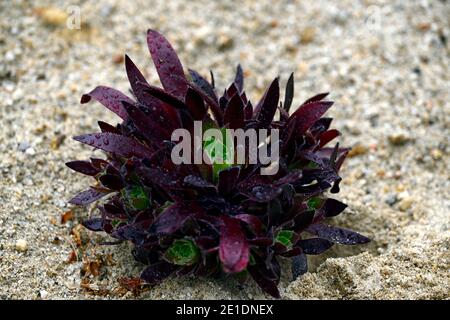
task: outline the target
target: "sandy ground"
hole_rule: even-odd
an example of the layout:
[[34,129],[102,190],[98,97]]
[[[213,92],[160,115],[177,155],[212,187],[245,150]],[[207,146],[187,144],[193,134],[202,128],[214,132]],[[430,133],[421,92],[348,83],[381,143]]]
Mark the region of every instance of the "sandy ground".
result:
[[69,138],[73,135],[95,131],[97,119],[115,122],[114,116],[98,104],[79,105],[80,96],[101,83],[127,91],[128,86],[121,58],[127,52],[155,84],[157,80],[145,43],[146,30],[151,27],[164,33],[176,47],[184,64],[206,74],[210,68],[215,71],[218,87],[223,87],[232,78],[235,66],[239,61],[246,70],[247,91],[255,101],[274,76],[281,75],[284,83],[292,70],[296,72],[296,104],[318,92],[331,91],[336,104],[330,114],[336,118],[334,126],[343,132],[342,143],[355,148],[342,173],[344,178],[340,198],[349,204],[349,209],[337,222],[368,235],[374,240],[368,247],[337,248],[326,255],[310,260],[310,271],[292,283],[287,263],[281,287],[284,299],[324,298],[329,299],[381,298],[422,299],[450,299],[450,196],[449,144],[450,128],[450,3],[446,1],[250,1],[79,1],[82,24],[80,30],[69,30],[66,25],[68,3],[57,1],[21,1],[0,1],[0,299],[38,299],[127,298],[160,299],[265,298],[252,282],[241,289],[231,281],[184,279],[168,280],[158,287],[148,288],[136,295],[120,286],[118,278],[138,276],[143,267],[132,260],[129,245],[103,247],[96,245],[103,237],[80,229],[79,221],[88,216],[90,212],[69,206],[66,200],[89,184],[89,179],[73,173],[64,166],[65,161],[89,157],[92,151]]

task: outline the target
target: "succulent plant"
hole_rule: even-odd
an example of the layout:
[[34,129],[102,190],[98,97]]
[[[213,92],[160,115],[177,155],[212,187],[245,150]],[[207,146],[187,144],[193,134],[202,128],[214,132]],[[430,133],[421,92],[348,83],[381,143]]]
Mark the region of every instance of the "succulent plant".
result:
[[[74,197],[69,203],[85,206],[98,201],[98,215],[83,222],[84,226],[93,231],[104,231],[116,240],[109,243],[131,241],[134,245],[133,256],[147,266],[140,276],[146,283],[155,284],[170,276],[233,276],[241,283],[252,277],[262,290],[274,297],[280,297],[278,287],[281,272],[279,257],[292,258],[292,273],[295,278],[307,271],[306,255],[319,255],[336,243],[350,245],[369,242],[368,238],[353,231],[326,224],[328,219],[341,213],[347,206],[326,194],[339,192],[339,170],[349,150],[338,145],[327,147],[328,143],[340,134],[336,129],[329,129],[332,119],[323,116],[333,103],[326,100],[327,93],[319,94],[302,103],[295,112],[290,112],[294,90],[293,74],[288,79],[283,102],[280,101],[279,78],[274,80],[254,108],[243,90],[243,69],[238,65],[235,79],[219,98],[211,72],[211,82],[192,69],[186,75],[178,57],[169,42],[158,32],[149,29],[147,37],[150,52],[163,88],[150,85],[129,57],[125,56],[125,64],[133,99],[110,87],[100,86],[81,98],[82,105],[94,99],[119,116],[123,121],[115,126],[99,121],[100,132],[73,137],[78,141],[104,151],[107,158],[68,162],[67,167],[96,179],[94,185]],[[194,121],[203,121],[208,127],[242,129],[279,129],[279,171],[274,175],[260,174],[261,163],[251,164],[220,163],[175,165],[171,159],[171,151],[174,146],[170,135],[177,128],[192,130]]]

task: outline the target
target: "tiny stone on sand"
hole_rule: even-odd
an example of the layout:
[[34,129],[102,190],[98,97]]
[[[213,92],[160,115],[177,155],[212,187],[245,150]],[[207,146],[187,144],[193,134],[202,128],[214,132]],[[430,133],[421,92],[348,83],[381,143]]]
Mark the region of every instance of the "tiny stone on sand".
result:
[[24,239],[19,239],[18,241],[17,239],[15,246],[16,250],[22,252],[26,252],[28,249],[28,244],[26,240]]

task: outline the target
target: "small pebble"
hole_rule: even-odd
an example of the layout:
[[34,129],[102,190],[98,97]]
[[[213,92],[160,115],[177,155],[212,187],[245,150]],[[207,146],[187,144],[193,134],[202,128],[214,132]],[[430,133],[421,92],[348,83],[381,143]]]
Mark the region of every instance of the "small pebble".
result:
[[437,149],[434,149],[431,151],[431,155],[434,160],[440,160],[442,158],[443,154],[441,150]]
[[5,61],[9,61],[9,62],[14,60],[15,58],[15,56],[13,52],[10,51],[6,52],[6,53],[4,57]]
[[45,7],[43,8],[38,8],[34,10],[36,15],[42,19],[44,23],[49,25],[56,26],[60,26],[65,25],[68,18],[68,14],[64,11],[59,8],[55,7]]
[[24,142],[20,142],[18,148],[19,151],[24,152],[29,148],[30,148],[30,143],[29,143],[25,141]]
[[230,36],[223,34],[219,36],[217,42],[218,46],[221,50],[225,50],[230,48],[232,47],[234,43],[233,39]]
[[26,252],[28,249],[28,245],[26,240],[24,239],[18,239],[15,245],[16,250],[22,252]]
[[36,153],[35,149],[31,147],[29,149],[28,147],[25,151],[26,154],[32,156],[34,156]]
[[396,203],[398,202],[398,198],[397,198],[396,194],[389,194],[386,199],[385,201],[388,205],[392,206]]
[[388,135],[388,140],[392,145],[396,146],[400,146],[405,144],[410,140],[408,136],[404,133],[395,133],[389,136]]
[[348,155],[349,157],[353,157],[366,154],[368,151],[369,150],[368,147],[365,146],[360,144],[356,144],[358,145],[353,146]]
[[399,203],[398,208],[402,211],[406,211],[411,208],[411,207],[413,203],[413,199],[410,197],[409,197],[402,199]]
[[311,27],[306,27],[301,33],[301,37],[300,42],[303,44],[307,44],[311,43],[314,39],[315,35],[315,29]]
[[45,290],[40,290],[39,293],[41,299],[46,299],[48,296],[48,292]]

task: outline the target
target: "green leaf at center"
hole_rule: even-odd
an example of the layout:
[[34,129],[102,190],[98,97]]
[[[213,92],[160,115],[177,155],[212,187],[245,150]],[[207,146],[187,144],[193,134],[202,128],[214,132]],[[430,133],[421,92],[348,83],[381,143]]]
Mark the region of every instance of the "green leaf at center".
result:
[[195,263],[199,260],[200,256],[200,252],[198,247],[190,240],[186,239],[180,239],[174,241],[172,245],[168,248],[164,256],[166,260],[174,264],[179,265],[191,265]]
[[122,190],[122,195],[128,205],[132,208],[136,210],[143,210],[149,207],[150,204],[150,200],[149,196],[142,186],[132,186],[126,188]]
[[219,172],[230,167],[234,166],[234,142],[232,136],[226,128],[221,128],[221,139],[216,139],[212,138],[208,140],[203,142],[203,149],[207,154],[211,161],[213,169],[213,175],[214,181],[217,181]]
[[294,231],[286,230],[282,230],[278,232],[275,238],[275,241],[280,243],[289,249],[293,247],[294,243],[292,241],[294,237]]

